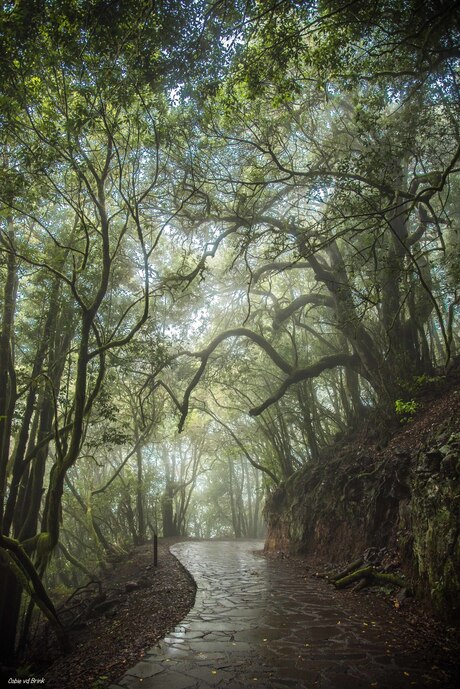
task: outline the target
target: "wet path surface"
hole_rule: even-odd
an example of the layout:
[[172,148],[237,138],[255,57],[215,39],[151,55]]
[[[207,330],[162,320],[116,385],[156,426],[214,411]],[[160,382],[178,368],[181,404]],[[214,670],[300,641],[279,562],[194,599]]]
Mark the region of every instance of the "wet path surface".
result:
[[[422,662],[419,654],[411,654],[391,627],[391,610],[384,623],[374,620],[364,607],[359,611],[356,597],[352,600],[336,591],[323,580],[302,576],[290,562],[265,559],[253,551],[262,548],[262,542],[182,542],[171,549],[195,579],[198,588],[195,605],[181,624],[110,688],[177,689],[198,689],[206,687],[225,687],[229,689],[241,689],[251,686],[272,689],[292,687],[300,689],[360,689],[372,687],[387,689],[448,687],[428,661]],[[408,627],[407,633],[416,633]]]

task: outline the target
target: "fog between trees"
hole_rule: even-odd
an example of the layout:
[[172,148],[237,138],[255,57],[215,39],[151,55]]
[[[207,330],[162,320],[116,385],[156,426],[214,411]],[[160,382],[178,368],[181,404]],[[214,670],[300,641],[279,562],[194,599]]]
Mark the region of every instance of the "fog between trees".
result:
[[316,461],[321,447],[374,414],[373,425],[399,413],[410,416],[415,386],[446,372],[459,351],[459,16],[452,2],[385,1],[379,3],[305,2],[72,2],[2,3],[0,218],[1,327],[0,354],[1,628],[9,630],[1,653],[7,662],[26,637],[32,607],[37,604],[63,637],[51,598],[57,590],[71,590],[112,553],[153,535],[261,536],[263,496],[305,463]]

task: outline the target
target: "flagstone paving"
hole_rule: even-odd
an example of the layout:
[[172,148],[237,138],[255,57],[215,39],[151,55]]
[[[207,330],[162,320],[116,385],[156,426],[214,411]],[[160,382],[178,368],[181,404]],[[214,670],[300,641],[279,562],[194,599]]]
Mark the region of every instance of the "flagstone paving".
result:
[[253,552],[263,546],[262,541],[211,541],[180,543],[171,549],[196,580],[197,592],[194,607],[179,625],[109,689],[198,689],[210,687],[245,689],[251,686],[266,689],[366,689],[373,687],[380,689],[444,689],[450,686],[428,659],[424,660],[394,637],[391,621],[381,625],[364,610],[356,610],[356,602],[336,591],[324,580],[299,576],[288,561],[267,559]]

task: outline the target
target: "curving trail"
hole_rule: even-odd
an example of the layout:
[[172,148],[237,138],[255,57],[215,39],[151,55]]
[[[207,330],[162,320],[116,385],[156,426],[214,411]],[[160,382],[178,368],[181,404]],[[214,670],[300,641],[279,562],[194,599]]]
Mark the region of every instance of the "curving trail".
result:
[[195,579],[198,588],[194,606],[181,624],[110,688],[175,689],[199,689],[207,687],[280,689],[291,687],[297,689],[400,689],[444,689],[450,686],[445,677],[433,667],[429,660],[405,650],[404,635],[417,633],[410,626],[401,627],[402,621],[383,603],[376,601],[385,614],[385,623],[373,619],[368,605],[357,609],[357,601],[335,591],[323,580],[302,576],[290,562],[266,559],[254,552],[264,544],[260,541],[207,541],[181,543],[171,549]]

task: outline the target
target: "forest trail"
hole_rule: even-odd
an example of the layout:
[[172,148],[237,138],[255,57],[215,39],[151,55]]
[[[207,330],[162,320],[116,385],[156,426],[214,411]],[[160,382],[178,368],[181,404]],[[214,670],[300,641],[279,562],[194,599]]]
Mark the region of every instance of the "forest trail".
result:
[[454,685],[436,663],[433,648],[417,644],[417,630],[384,600],[374,595],[346,595],[335,590],[326,581],[313,577],[296,561],[265,558],[261,553],[262,541],[187,542],[175,545],[171,550],[196,580],[197,588],[195,604],[183,621],[140,662],[109,688],[176,689],[198,689],[217,686],[238,689],[255,686],[271,689],[290,687],[298,689],[358,689],[447,688]]

